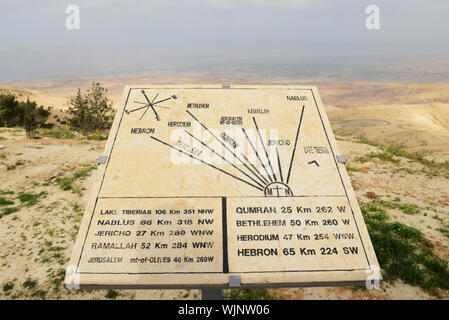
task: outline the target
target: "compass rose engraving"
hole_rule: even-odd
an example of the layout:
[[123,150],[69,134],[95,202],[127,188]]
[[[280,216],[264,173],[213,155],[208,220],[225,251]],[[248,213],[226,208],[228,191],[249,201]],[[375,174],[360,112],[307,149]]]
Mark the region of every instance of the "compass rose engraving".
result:
[[139,119],[140,120],[142,119],[149,109],[151,109],[154,114],[156,120],[160,122],[161,119],[157,111],[156,112],[156,108],[159,108],[170,109],[169,107],[165,107],[158,104],[160,104],[166,101],[171,100],[176,100],[178,96],[174,95],[170,97],[155,101],[160,93],[156,93],[153,99],[151,100],[150,100],[145,92],[142,88],[141,92],[145,98],[147,102],[143,102],[135,101],[133,103],[142,104],[144,105],[131,110],[125,110],[125,113],[129,115],[130,114],[137,111],[142,110],[144,110]]

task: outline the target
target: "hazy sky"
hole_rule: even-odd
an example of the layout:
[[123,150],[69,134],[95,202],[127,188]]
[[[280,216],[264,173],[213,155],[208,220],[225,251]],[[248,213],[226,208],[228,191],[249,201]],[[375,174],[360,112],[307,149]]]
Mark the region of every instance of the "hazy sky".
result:
[[[317,56],[328,57],[368,55],[374,57],[434,55],[449,56],[449,0],[393,0],[375,1],[353,0],[221,0],[182,0],[84,0],[80,1],[50,0],[0,0],[0,80],[37,79],[51,77],[85,76],[127,71],[132,72],[154,68],[185,67],[190,64],[198,66],[216,61],[236,61],[243,64],[254,58],[267,56],[286,57]],[[72,31],[65,28],[66,6],[74,4],[80,8],[80,30]],[[370,3],[380,7],[380,30],[368,30],[365,26],[366,14],[365,9]]]

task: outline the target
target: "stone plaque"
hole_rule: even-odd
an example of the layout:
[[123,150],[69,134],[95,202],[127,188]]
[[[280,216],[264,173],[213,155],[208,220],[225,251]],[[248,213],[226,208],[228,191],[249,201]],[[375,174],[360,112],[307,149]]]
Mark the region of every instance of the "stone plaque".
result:
[[293,86],[234,86],[187,85],[183,86],[127,86],[118,109],[85,211],[65,281],[66,287],[97,288],[184,288],[229,287],[231,279],[234,287],[267,287],[349,285],[363,285],[367,279],[376,281],[381,279],[377,260],[353,190],[316,88]]

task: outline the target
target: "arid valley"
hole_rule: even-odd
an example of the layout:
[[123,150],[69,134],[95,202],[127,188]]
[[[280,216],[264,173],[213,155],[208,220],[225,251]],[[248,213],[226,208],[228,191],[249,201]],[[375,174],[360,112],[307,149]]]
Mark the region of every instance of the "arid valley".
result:
[[[428,267],[420,280],[413,281],[408,271],[420,265],[420,257],[449,262],[449,84],[413,84],[378,82],[280,81],[271,84],[293,85],[302,84],[317,85],[340,148],[347,160],[346,166],[371,235],[378,250],[391,250],[392,257],[414,266],[400,271],[391,268],[384,272],[385,281],[379,290],[369,290],[359,287],[306,288],[257,290],[252,292],[227,291],[227,297],[234,298],[314,299],[449,299],[449,290],[440,288],[432,282],[438,274],[439,266]],[[64,121],[70,97],[74,96],[78,87],[85,89],[91,81],[44,80],[37,81],[1,83],[0,94],[14,94],[21,100],[31,99],[41,105],[53,107],[49,121],[55,124],[54,128],[38,130],[38,139],[27,139],[23,128],[0,128],[0,299],[201,299],[201,290],[88,290],[70,291],[63,288],[62,283],[96,169],[97,161],[105,146],[106,140],[87,140],[80,135],[69,131]],[[134,83],[189,83],[193,80],[178,78],[143,78],[104,78],[99,80],[109,91],[108,95],[115,103],[119,101],[124,85]],[[380,238],[382,234],[391,236],[408,250],[399,255]],[[258,83],[258,81],[219,79],[213,83]],[[395,228],[409,232],[401,238],[396,238]],[[381,259],[381,265],[390,266],[393,262],[386,257]]]

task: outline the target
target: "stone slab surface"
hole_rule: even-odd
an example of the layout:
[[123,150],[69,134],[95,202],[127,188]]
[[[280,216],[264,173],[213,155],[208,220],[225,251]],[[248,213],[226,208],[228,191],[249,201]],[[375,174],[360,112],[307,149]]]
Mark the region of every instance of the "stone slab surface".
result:
[[232,86],[228,88],[210,85],[160,86],[126,86],[103,155],[106,161],[100,161],[65,280],[66,287],[99,288],[175,288],[228,287],[231,276],[240,278],[241,287],[271,287],[364,284],[367,278],[380,280],[378,263],[344,165],[336,159],[340,154],[316,87],[280,86]]

